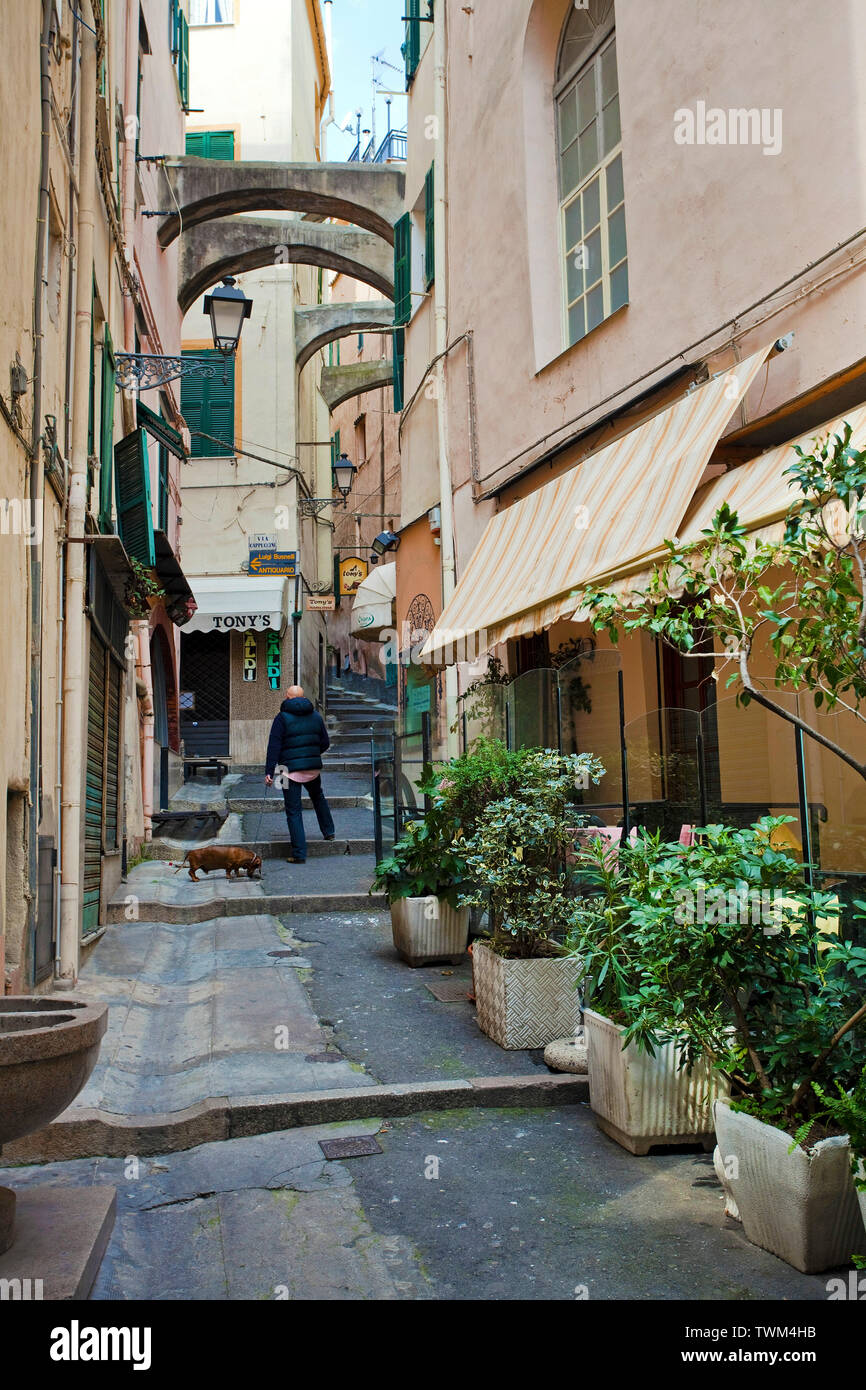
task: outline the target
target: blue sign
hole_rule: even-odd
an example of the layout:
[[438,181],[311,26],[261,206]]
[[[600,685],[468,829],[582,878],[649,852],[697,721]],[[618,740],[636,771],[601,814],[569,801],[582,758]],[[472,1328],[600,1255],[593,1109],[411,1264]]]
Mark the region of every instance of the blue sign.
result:
[[284,576],[295,577],[297,573],[297,552],[281,552],[273,550],[250,550],[249,571],[253,576]]

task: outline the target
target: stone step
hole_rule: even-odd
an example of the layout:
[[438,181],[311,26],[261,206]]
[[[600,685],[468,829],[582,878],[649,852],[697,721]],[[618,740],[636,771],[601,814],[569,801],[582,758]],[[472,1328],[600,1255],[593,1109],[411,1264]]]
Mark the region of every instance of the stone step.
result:
[[[275,808],[273,795],[266,799],[262,797],[230,798],[227,804],[228,810],[233,813],[244,814],[257,813]],[[351,795],[347,794],[330,794],[326,793],[328,802],[332,810],[373,806],[371,793]],[[302,809],[307,810],[311,809],[311,804],[305,796],[302,800]]]
[[[332,841],[311,838],[311,832],[307,831],[307,850],[309,858],[322,858],[358,854],[369,855],[374,853],[374,837],[348,839],[339,837]],[[255,842],[249,839],[231,842],[237,847],[258,854],[263,860],[276,859],[289,859],[290,841],[287,827],[284,818],[281,831]],[[155,840],[149,843],[147,858],[151,860],[176,863],[180,861],[181,850],[178,845]],[[268,828],[263,824],[263,832]]]
[[[194,924],[213,919],[263,913],[277,916],[296,913],[327,913],[381,911],[387,907],[387,896],[362,892],[330,893],[326,892],[263,895],[254,899],[226,897],[199,902],[168,904],[162,901],[139,900],[135,908],[137,922],[166,922],[174,924]],[[122,925],[128,921],[128,904],[113,902],[107,907],[106,920],[109,924]],[[293,866],[299,871],[304,866]]]

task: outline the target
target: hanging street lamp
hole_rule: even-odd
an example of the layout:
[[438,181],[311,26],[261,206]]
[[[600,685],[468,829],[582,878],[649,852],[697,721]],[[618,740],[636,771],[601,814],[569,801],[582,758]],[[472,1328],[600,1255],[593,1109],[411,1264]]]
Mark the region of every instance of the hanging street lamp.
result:
[[[220,369],[220,363],[213,358],[188,355],[165,355],[117,353],[115,357],[117,390],[149,390],[185,376],[214,378]],[[251,316],[253,304],[236,285],[234,278],[225,276],[223,283],[204,299],[204,312],[210,319],[214,347],[223,359],[223,371],[227,373],[228,363],[236,354],[244,321]]]

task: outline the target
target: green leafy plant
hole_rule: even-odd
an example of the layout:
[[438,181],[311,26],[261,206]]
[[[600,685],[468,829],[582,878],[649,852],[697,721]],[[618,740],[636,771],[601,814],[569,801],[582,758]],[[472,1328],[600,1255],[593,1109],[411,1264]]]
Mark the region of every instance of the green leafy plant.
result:
[[[814,1117],[820,1106],[819,1088],[851,1087],[863,1063],[863,1031],[866,1018],[866,951],[829,934],[839,907],[833,894],[808,892],[799,862],[771,843],[774,829],[789,819],[767,817],[747,830],[713,825],[699,831],[696,843],[689,848],[652,841],[619,851],[614,879],[603,885],[602,903],[579,909],[568,947],[587,960],[587,973],[601,984],[601,1005],[619,1008],[626,1038],[652,1051],[658,1042],[675,1039],[684,1066],[704,1055],[730,1079],[735,1105],[788,1129]],[[606,988],[605,957],[614,982]]]
[[501,660],[489,655],[484,676],[470,684],[459,698],[459,702],[462,706],[461,713],[465,714],[468,720],[479,723],[482,736],[487,739],[494,735],[499,724],[502,711],[502,698],[499,692],[512,683],[514,677],[505,672]]
[[528,750],[521,765],[522,782],[515,794],[505,794],[487,804],[478,816],[474,832],[465,842],[466,873],[474,886],[461,899],[467,905],[488,907],[489,946],[499,954],[519,959],[555,954],[562,949],[558,939],[569,931],[574,904],[566,858],[573,841],[573,828],[580,819],[574,808],[575,791],[591,782],[597,783],[605,772],[600,762],[589,754],[561,755],[550,750]]
[[582,594],[582,601],[593,610],[593,626],[618,639],[619,631],[648,630],[685,656],[706,658],[701,639],[713,638],[719,678],[727,672],[726,686],[735,685],[740,703],[753,701],[798,727],[866,779],[866,762],[861,754],[843,746],[793,711],[756,672],[757,659],[769,651],[775,660],[773,684],[777,690],[811,691],[816,709],[841,709],[866,726],[866,453],[851,447],[851,427],[846,423],[841,432],[816,440],[810,454],[795,445],[796,460],[786,472],[793,492],[781,543],[752,538],[727,503],[720,508],[700,540],[687,545],[666,541],[667,559],[653,573],[646,588],[620,596],[593,589]]
[[435,897],[447,900],[455,908],[458,904],[458,896],[465,877],[465,859],[448,843],[443,841],[435,826],[419,819],[408,823],[400,840],[394,844],[392,854],[377,864],[371,891],[386,892],[390,902],[409,897]]
[[129,562],[134,576],[127,581],[125,592],[125,605],[132,618],[146,618],[150,611],[149,598],[164,600],[167,596],[154,572],[143,565],[137,558],[131,557]]

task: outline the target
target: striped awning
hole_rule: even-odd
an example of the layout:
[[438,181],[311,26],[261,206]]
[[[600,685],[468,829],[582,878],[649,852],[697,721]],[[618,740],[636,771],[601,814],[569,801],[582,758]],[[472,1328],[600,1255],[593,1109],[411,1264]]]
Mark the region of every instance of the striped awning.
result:
[[421,655],[423,660],[443,651],[445,662],[452,662],[468,637],[482,651],[510,638],[542,630],[574,610],[573,591],[581,584],[602,582],[627,570],[640,570],[662,555],[664,539],[676,536],[714,447],[771,349],[769,345],[682,398],[565,473],[492,518]]
[[[786,515],[796,495],[786,474],[794,461],[794,447],[799,446],[808,454],[815,439],[841,433],[846,422],[852,427],[851,447],[866,449],[866,406],[859,406],[713,479],[696,494],[678,534],[681,545],[697,543],[723,503],[728,503],[742,525],[756,538],[775,544],[783,540]],[[622,598],[646,588],[652,572],[651,566],[644,566],[639,570],[597,586]],[[829,504],[825,518],[833,535],[844,535],[847,510],[841,502]],[[589,611],[581,605],[572,615],[574,622],[589,618]],[[674,597],[679,590],[671,589]]]

